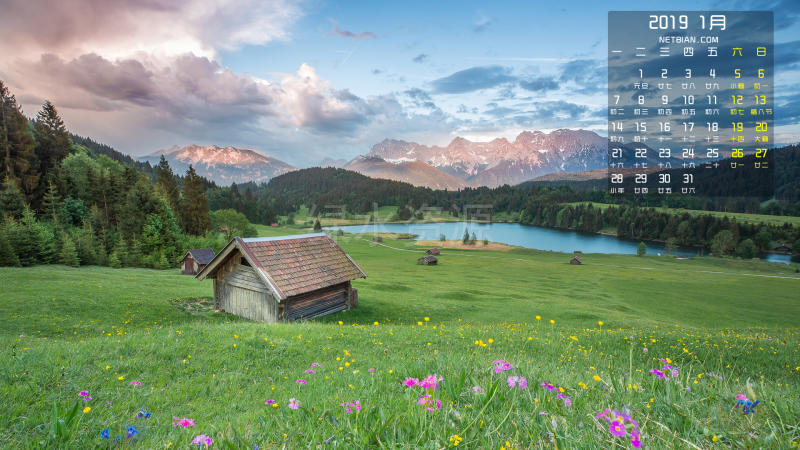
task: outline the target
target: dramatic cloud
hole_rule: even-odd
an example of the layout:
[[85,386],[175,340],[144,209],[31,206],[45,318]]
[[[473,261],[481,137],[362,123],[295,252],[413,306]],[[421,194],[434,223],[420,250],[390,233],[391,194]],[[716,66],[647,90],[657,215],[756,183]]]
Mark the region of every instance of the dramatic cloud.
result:
[[482,67],[474,67],[457,72],[446,77],[440,78],[431,82],[435,92],[440,93],[453,94],[470,92],[495,87],[504,83],[515,81],[508,68],[500,66],[484,66]]
[[412,61],[416,63],[422,63],[426,61],[429,57],[430,56],[424,53],[421,53],[413,58]]
[[96,53],[109,58],[128,56],[143,52],[158,56],[193,53],[212,57],[218,49],[230,49],[245,45],[261,45],[274,40],[289,37],[286,28],[302,14],[296,4],[282,0],[263,1],[255,0],[154,0],[137,1],[117,0],[80,0],[65,2],[51,2],[19,0],[4,1],[0,22],[0,27],[4,32],[0,45],[3,55],[18,55],[52,53],[65,57],[76,57],[83,54]]
[[282,79],[277,98],[282,110],[289,115],[292,123],[297,126],[310,128],[319,132],[334,132],[351,130],[355,127],[366,122],[371,109],[367,102],[345,90],[334,90],[328,82],[320,79],[313,68],[307,64],[303,64],[295,75],[287,75]]
[[376,35],[370,31],[364,31],[357,33],[339,28],[338,24],[335,20],[331,20],[335,28],[331,32],[326,34],[327,37],[337,37],[353,39],[357,40],[370,39],[375,39]]

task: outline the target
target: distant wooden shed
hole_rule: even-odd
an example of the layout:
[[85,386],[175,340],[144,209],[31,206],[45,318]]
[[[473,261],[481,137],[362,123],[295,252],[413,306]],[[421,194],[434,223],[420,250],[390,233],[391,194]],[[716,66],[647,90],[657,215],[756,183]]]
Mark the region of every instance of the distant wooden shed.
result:
[[575,256],[570,260],[570,264],[575,265],[580,265],[582,264],[582,260],[577,256]]
[[382,242],[382,237],[380,236],[374,236],[373,238],[373,242],[377,242],[378,243]]
[[436,265],[438,261],[438,260],[435,256],[431,255],[427,255],[427,256],[422,257],[417,260],[417,263],[421,265]]
[[426,254],[435,256],[440,255],[440,251],[439,249],[434,247],[435,248],[428,249],[426,252]]
[[190,250],[186,253],[181,261],[181,274],[186,275],[196,275],[216,256],[212,248],[203,248],[201,249],[194,249]]
[[234,238],[225,247],[196,277],[201,281],[209,277],[214,280],[215,308],[254,320],[270,323],[314,318],[357,306],[357,290],[352,288],[351,281],[358,278],[366,278],[366,274],[334,240],[325,233],[310,234],[262,238]]
[[775,251],[783,252],[787,252],[791,251],[791,249],[788,245],[784,244],[778,245],[780,246],[775,247]]

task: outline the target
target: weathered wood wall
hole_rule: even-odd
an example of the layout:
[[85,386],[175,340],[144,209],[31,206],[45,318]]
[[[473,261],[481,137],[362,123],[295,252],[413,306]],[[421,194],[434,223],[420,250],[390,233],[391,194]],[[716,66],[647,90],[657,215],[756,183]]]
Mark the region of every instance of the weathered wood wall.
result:
[[214,284],[215,306],[227,312],[254,320],[269,323],[275,323],[278,319],[278,305],[270,290],[263,282],[252,267],[241,264],[240,256],[233,254],[216,273]]

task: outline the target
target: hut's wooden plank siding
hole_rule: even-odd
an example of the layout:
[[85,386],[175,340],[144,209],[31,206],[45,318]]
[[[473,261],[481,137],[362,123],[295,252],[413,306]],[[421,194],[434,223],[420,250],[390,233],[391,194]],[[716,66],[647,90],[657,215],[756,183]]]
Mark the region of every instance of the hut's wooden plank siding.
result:
[[270,293],[269,289],[264,284],[255,272],[255,270],[251,267],[239,264],[235,266],[231,272],[226,278],[226,282],[231,285],[263,293]]
[[266,323],[275,323],[278,319],[278,312],[277,303],[269,293],[255,291],[230,284],[225,281],[218,281],[221,287],[223,297],[220,303],[221,308],[227,312],[257,321],[263,321]]
[[285,304],[284,311],[284,318],[288,320],[296,320],[313,318],[329,314],[349,308],[348,300],[349,282],[294,297]]

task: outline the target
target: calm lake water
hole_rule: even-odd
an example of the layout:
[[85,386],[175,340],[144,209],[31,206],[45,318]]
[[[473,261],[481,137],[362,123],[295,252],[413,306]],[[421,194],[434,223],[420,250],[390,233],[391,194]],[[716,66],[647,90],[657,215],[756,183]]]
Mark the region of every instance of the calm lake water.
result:
[[[561,230],[511,223],[439,222],[441,223],[386,224],[358,225],[325,227],[330,230],[342,230],[349,233],[410,233],[416,235],[416,240],[439,240],[442,234],[449,240],[461,240],[466,229],[470,234],[474,232],[478,240],[485,240],[540,250],[570,253],[577,250],[586,253],[623,254],[636,254],[639,241],[621,239],[611,236],[565,230]],[[681,248],[669,253],[683,257],[699,256],[699,249],[691,248]],[[789,255],[763,254],[759,257],[768,261],[786,263],[790,262]],[[648,254],[665,253],[663,244],[652,242],[646,242]]]

